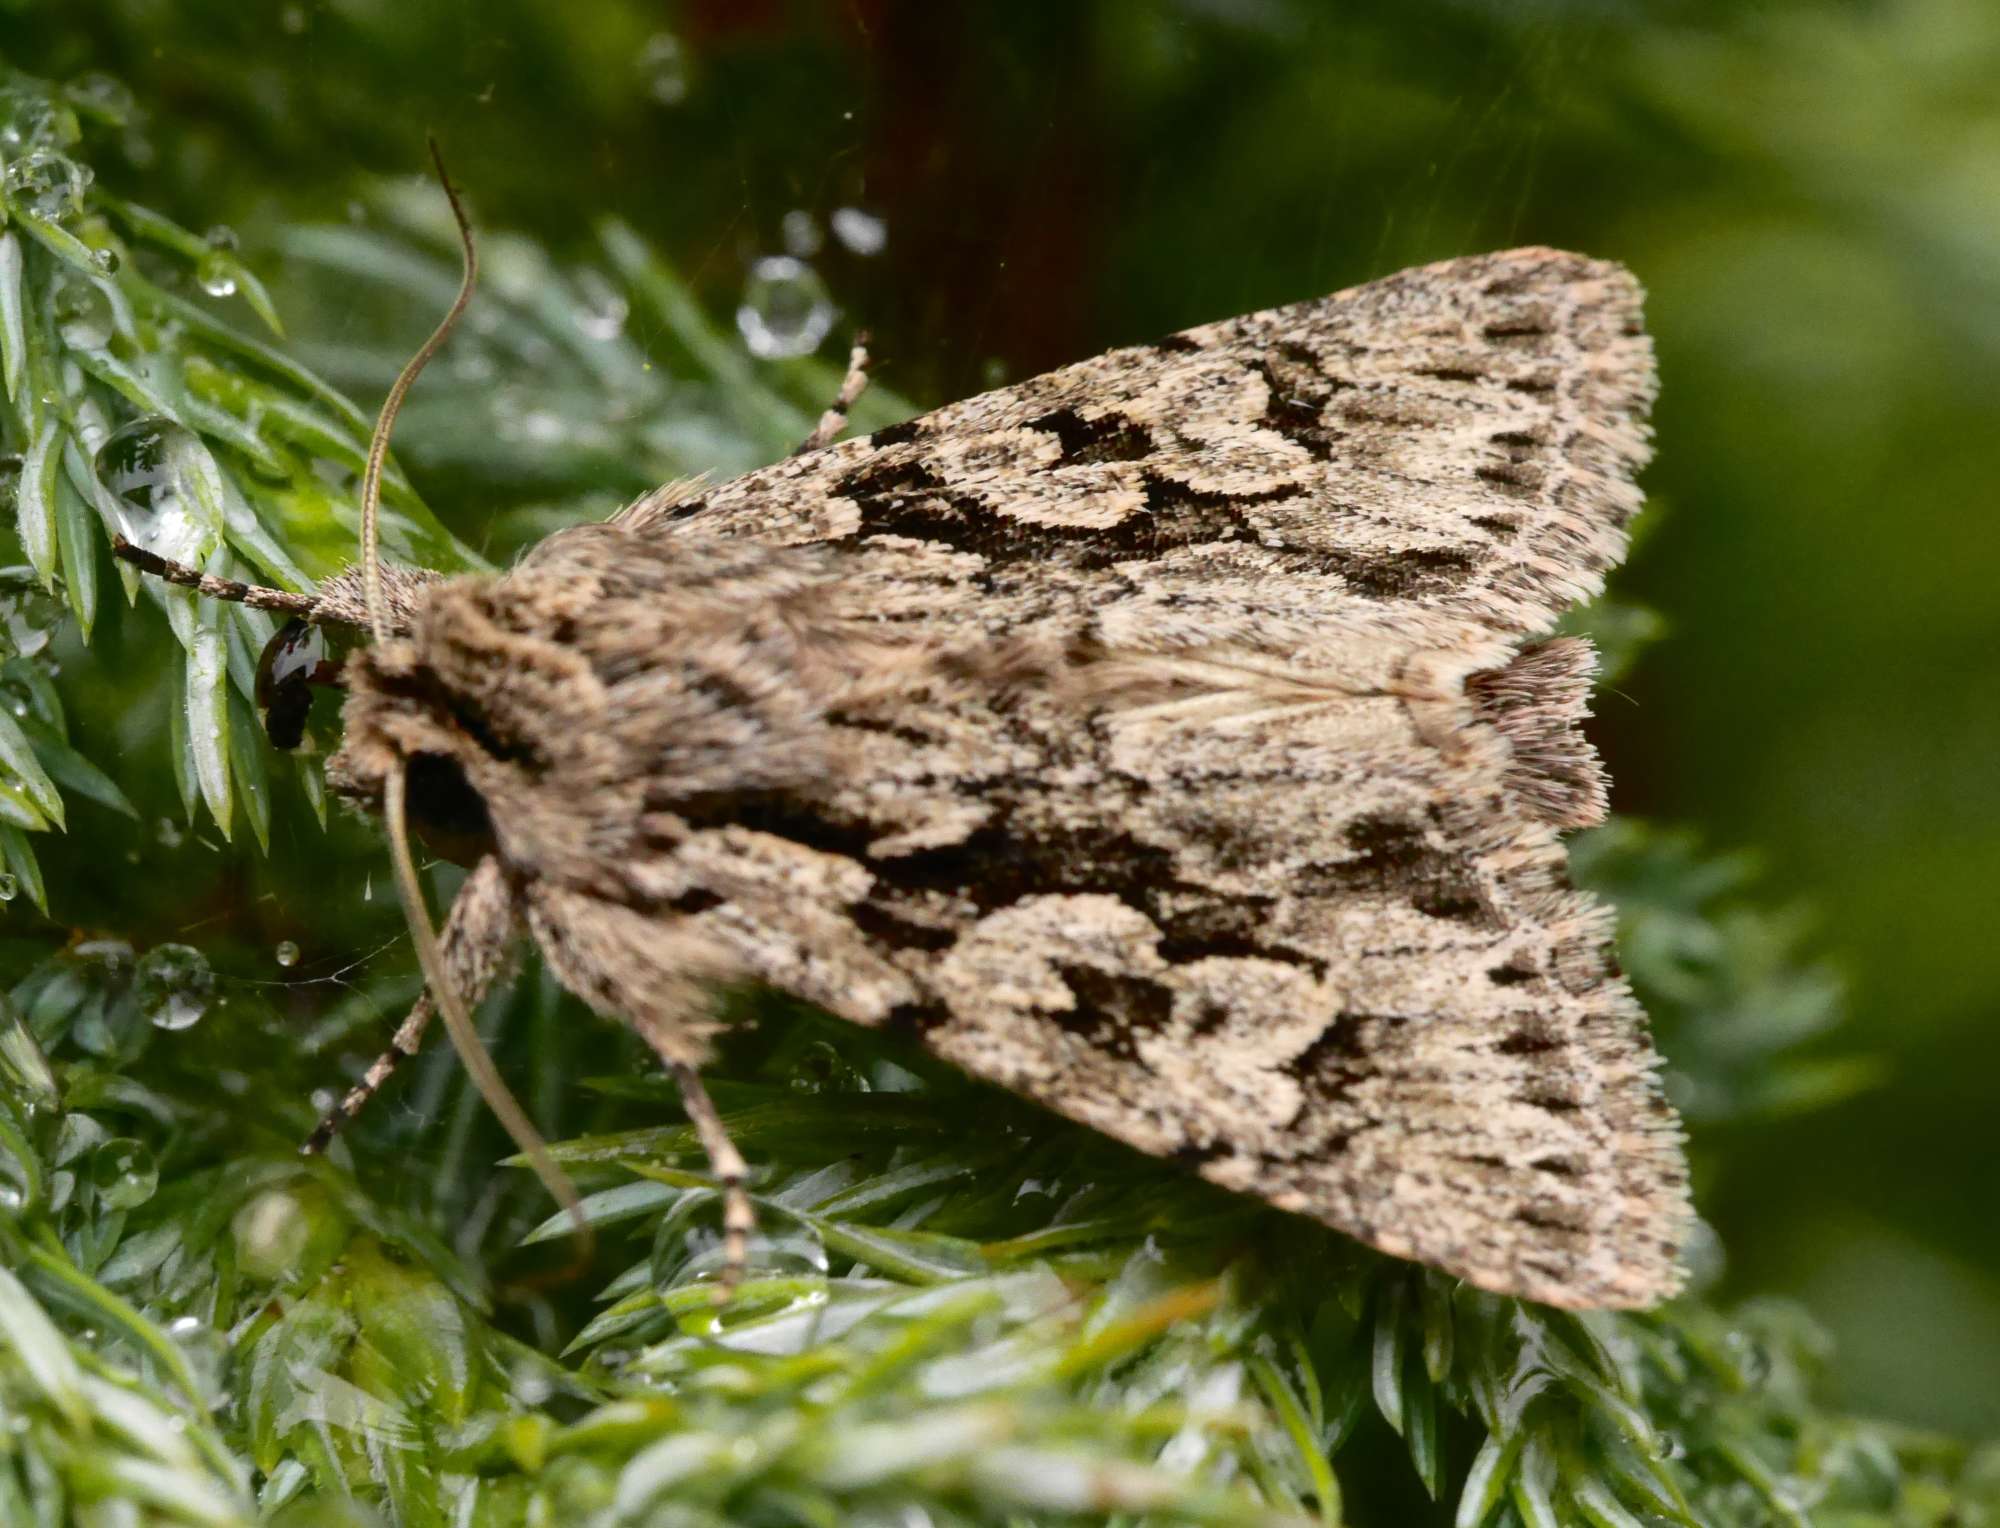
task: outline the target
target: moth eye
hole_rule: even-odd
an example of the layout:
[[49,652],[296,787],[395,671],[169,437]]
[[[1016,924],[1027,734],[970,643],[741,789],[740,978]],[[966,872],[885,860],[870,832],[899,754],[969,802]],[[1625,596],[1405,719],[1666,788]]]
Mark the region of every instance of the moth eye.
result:
[[486,801],[470,783],[459,762],[436,754],[416,753],[407,758],[409,814],[414,829],[430,850],[455,863],[470,866],[493,847],[494,832]]
[[324,630],[297,618],[287,622],[264,648],[257,670],[255,690],[269,740],[273,746],[287,751],[302,743],[314,686],[338,686],[341,663],[330,655]]

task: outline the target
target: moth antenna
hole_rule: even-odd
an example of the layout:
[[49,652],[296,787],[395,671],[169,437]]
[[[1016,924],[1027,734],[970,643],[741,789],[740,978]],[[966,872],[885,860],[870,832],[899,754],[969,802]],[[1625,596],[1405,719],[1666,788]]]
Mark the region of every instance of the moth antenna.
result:
[[[501,1078],[451,980],[430,920],[409,846],[405,765],[399,759],[384,778],[384,816],[399,896],[428,988],[451,1042],[475,1087],[539,1178],[576,1226],[579,1265],[588,1259],[594,1238],[573,1183],[551,1156],[544,1140]],[[477,281],[477,250],[469,218],[447,171],[434,135],[427,142],[460,235],[463,254],[461,285],[446,315],[395,378],[374,427],[362,486],[360,531],[366,604],[376,642],[387,642],[391,631],[382,580],[379,547],[379,511],[381,484],[390,435],[406,395],[423,368],[445,342],[472,297]]]
[[459,290],[444,318],[399,373],[385,399],[373,431],[362,485],[360,534],[366,604],[376,642],[387,641],[390,629],[380,569],[379,536],[379,508],[382,478],[391,432],[409,389],[428,362],[444,344],[474,293],[478,272],[477,249],[469,217],[447,171],[435,135],[427,139],[439,182],[448,200],[462,245],[462,275]]
[[208,598],[284,613],[312,621],[320,604],[317,596],[251,584],[207,574],[198,569],[165,558],[131,542],[121,534],[113,534],[112,549],[115,557],[147,574],[176,585],[193,589]]
[[588,1260],[595,1239],[574,1184],[550,1154],[546,1143],[500,1076],[445,968],[442,951],[432,928],[409,844],[406,815],[406,773],[400,759],[384,779],[384,812],[399,895],[429,991],[452,1044],[477,1089],[541,1181],[576,1226],[578,1266]]

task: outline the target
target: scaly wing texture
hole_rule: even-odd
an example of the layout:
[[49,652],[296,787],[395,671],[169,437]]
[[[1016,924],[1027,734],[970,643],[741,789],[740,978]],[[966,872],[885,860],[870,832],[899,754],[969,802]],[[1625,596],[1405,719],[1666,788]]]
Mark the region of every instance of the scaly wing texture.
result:
[[[858,1022],[905,1026],[938,1055],[1136,1146],[1486,1287],[1571,1306],[1640,1305],[1672,1293],[1686,1200],[1680,1141],[1638,1010],[1611,959],[1607,915],[1567,885],[1558,830],[1601,815],[1603,782],[1576,732],[1590,665],[1581,643],[1535,640],[1621,556],[1654,380],[1634,282],[1616,266],[1529,249],[1413,270],[1349,292],[1115,352],[706,490],[660,495],[591,533],[551,538],[506,582],[576,587],[727,543],[820,544],[818,616],[947,658],[959,681],[824,690],[838,751],[798,785],[619,803],[592,841],[625,854],[649,896],[550,879],[529,917],[560,971],[609,1007],[647,1002],[646,920]],[[606,707],[648,748],[632,654],[647,638],[605,636]],[[616,925],[622,954],[588,955],[570,933]],[[674,832],[618,835],[648,814],[669,814]],[[618,618],[645,624],[643,597]]]

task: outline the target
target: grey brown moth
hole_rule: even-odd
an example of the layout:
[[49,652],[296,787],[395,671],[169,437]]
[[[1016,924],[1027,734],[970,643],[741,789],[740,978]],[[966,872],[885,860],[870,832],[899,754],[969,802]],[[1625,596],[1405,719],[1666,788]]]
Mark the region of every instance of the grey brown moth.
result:
[[[574,994],[635,1027],[683,1082],[719,1174],[734,1190],[745,1170],[699,1090],[718,981],[768,982],[856,1024],[899,1031],[967,1071],[1209,1179],[1493,1290],[1575,1307],[1644,1306],[1672,1293],[1687,1202],[1681,1141],[1639,1010],[1612,960],[1608,913],[1568,884],[1560,834],[1603,815],[1605,782],[1578,725],[1593,663],[1587,644],[1549,632],[1622,555],[1655,383],[1636,282],[1618,266],[1541,248],[1415,268],[1345,292],[1124,348],[838,444],[839,409],[801,454],[719,486],[670,486],[601,523],[555,533],[499,577],[382,569],[377,639],[345,664],[344,740],[327,773],[338,794],[370,810],[402,790],[418,832],[473,866],[442,934],[442,973],[467,1003],[487,988],[524,932]],[[178,582],[366,629],[365,576],[350,571],[310,597],[247,589],[127,553]],[[427,1003],[397,1039],[413,1050]]]

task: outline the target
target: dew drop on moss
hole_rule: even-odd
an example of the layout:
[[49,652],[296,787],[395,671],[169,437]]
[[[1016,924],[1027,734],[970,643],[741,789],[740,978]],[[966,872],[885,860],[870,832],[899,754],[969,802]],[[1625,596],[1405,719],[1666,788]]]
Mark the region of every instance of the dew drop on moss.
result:
[[[32,658],[45,651],[65,617],[66,609],[62,601],[45,589],[26,567],[0,568],[0,653]],[[26,716],[32,709],[26,688],[10,684],[0,687],[9,708],[16,716]]]
[[579,302],[576,318],[577,328],[589,338],[608,341],[617,338],[623,331],[629,315],[629,302],[602,271],[587,267],[577,272],[574,282]]
[[109,296],[93,281],[65,267],[57,276],[52,297],[52,307],[59,335],[66,346],[76,349],[97,350],[109,345],[115,330],[114,314]]
[[63,88],[66,96],[93,116],[114,126],[127,126],[135,114],[135,101],[131,90],[116,77],[101,71],[88,71],[69,80]]
[[848,250],[856,255],[871,256],[879,253],[885,248],[887,240],[886,224],[882,218],[854,207],[841,207],[831,215],[829,222],[836,239]]
[[258,1195],[239,1209],[230,1226],[240,1268],[254,1278],[280,1279],[295,1269],[311,1238],[311,1225],[305,1210],[296,1197],[283,1189],[272,1189]]
[[188,489],[187,461],[201,447],[192,432],[168,419],[156,416],[143,416],[120,427],[104,440],[95,456],[96,474],[117,504],[122,531],[131,541],[173,561],[200,563],[214,542]]
[[300,948],[296,942],[289,940],[279,941],[274,950],[274,958],[280,967],[290,969],[296,965],[300,957]]
[[114,1138],[103,1142],[92,1151],[89,1162],[89,1176],[101,1205],[112,1211],[133,1209],[151,1199],[158,1187],[158,1167],[151,1150],[141,1142],[131,1138]]
[[214,1326],[194,1315],[184,1315],[173,1319],[166,1326],[167,1335],[181,1351],[202,1394],[201,1399],[213,1406],[224,1398],[223,1379],[228,1366],[229,1350],[227,1340]]
[[785,213],[780,223],[781,241],[787,254],[800,259],[808,259],[819,252],[823,241],[818,225],[811,213],[803,209],[794,209]]
[[151,1023],[162,1030],[177,1031],[190,1027],[202,1018],[215,998],[215,979],[206,959],[197,950],[183,944],[162,944],[148,951],[136,964],[134,992],[141,1011]]
[[662,32],[652,36],[639,52],[638,65],[646,92],[656,104],[674,107],[686,99],[690,87],[686,51],[680,40],[671,33]]
[[195,270],[195,278],[202,291],[211,297],[226,298],[235,294],[239,285],[234,257],[225,250],[212,250],[200,257]]
[[0,903],[13,901],[19,891],[19,884],[17,879],[12,873],[0,872]]
[[21,83],[0,88],[0,149],[12,154],[21,151],[66,148],[76,143],[82,134],[74,110],[52,98],[47,90],[31,84]]
[[52,149],[37,149],[7,162],[1,182],[9,202],[29,215],[47,222],[61,223],[80,214],[92,174],[89,168]]
[[752,354],[768,359],[803,356],[816,350],[833,326],[835,310],[822,280],[812,267],[789,255],[763,256],[752,266],[736,316],[738,329]]

